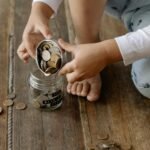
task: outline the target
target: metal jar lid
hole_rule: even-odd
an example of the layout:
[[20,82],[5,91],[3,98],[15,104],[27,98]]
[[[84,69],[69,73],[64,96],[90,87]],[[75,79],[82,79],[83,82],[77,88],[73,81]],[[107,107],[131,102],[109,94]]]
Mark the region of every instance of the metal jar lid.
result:
[[57,42],[58,41],[52,40],[45,40],[41,41],[38,45],[36,49],[36,63],[39,69],[43,72],[45,76],[50,76],[48,75],[54,74],[58,72],[62,66],[63,62],[63,56],[62,51],[60,47]]

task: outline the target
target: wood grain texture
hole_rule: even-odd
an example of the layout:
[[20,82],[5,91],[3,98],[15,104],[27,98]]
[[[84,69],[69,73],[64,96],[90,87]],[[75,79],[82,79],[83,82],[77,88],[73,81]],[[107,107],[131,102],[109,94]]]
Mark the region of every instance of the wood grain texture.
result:
[[[78,98],[79,100],[80,112],[83,131],[84,136],[85,148],[86,150],[93,149],[97,150],[100,144],[105,142],[105,140],[100,140],[100,139],[109,135],[108,141],[113,141],[119,144],[122,148],[126,150],[133,146],[133,149],[138,150],[145,150],[149,149],[150,141],[150,101],[139,94],[136,90],[132,83],[131,78],[130,72],[131,68],[130,66],[126,67],[121,63],[118,63],[111,65],[105,69],[102,73],[103,85],[99,102],[91,103],[80,97]],[[102,40],[113,38],[122,34],[127,33],[121,22],[110,17],[104,14],[100,29],[100,36]],[[69,27],[68,29],[71,30],[69,36],[70,42],[73,43],[74,38],[75,34],[73,29]],[[73,23],[70,23],[71,18],[69,10],[67,10],[68,21],[70,25]],[[67,2],[66,3],[66,9],[69,9]]]
[[3,101],[6,100],[7,94],[7,88],[8,88],[7,84],[8,80],[7,81],[8,73],[8,41],[9,37],[8,32],[8,28],[9,18],[6,18],[6,16],[9,16],[9,0],[5,0],[7,1],[0,1],[0,35],[0,69],[1,70],[0,73],[0,106],[3,107],[3,112],[4,113],[0,115],[0,150],[6,150],[7,146],[7,108],[3,106]]
[[[83,138],[80,117],[78,103],[75,97],[70,96],[65,91],[64,102],[61,108],[55,111],[50,112],[42,111],[37,110],[33,108],[29,102],[27,80],[32,64],[31,62],[30,65],[25,65],[19,60],[17,56],[15,56],[15,90],[17,94],[17,98],[16,98],[15,102],[19,101],[23,101],[29,105],[27,109],[23,111],[13,110],[13,149],[16,150],[83,150],[84,148]],[[15,27],[16,43],[15,50],[17,47],[21,41],[21,36],[29,14],[31,5],[31,1],[21,0],[16,0],[16,4],[15,13],[16,11],[15,20]],[[61,36],[66,40],[68,40],[68,35],[65,16],[63,5],[62,5],[59,13],[57,19],[53,20],[51,24],[54,36],[57,37]],[[66,84],[64,84],[65,89]]]

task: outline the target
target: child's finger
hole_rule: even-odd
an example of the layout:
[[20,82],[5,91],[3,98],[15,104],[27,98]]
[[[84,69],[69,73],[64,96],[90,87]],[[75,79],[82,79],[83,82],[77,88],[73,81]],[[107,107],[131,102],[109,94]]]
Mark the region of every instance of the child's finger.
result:
[[23,54],[27,51],[24,46],[23,43],[21,43],[18,48],[17,51],[17,53],[20,59],[23,59]]
[[61,39],[59,39],[58,42],[59,44],[62,48],[63,49],[68,52],[69,52],[73,53],[74,51],[74,45],[72,45],[68,43]]
[[59,75],[64,75],[68,73],[70,73],[74,71],[73,66],[73,61],[72,61],[68,63],[59,71]]
[[18,48],[17,53],[20,59],[24,61],[27,61],[28,60],[30,56],[28,52],[25,48],[23,43],[21,43]]
[[24,53],[23,56],[23,60],[28,60],[30,57],[29,53]]
[[69,73],[65,76],[67,77],[67,81],[70,83],[74,83],[75,82],[83,80],[82,79],[82,77],[76,72],[71,72],[73,73]]
[[47,39],[51,39],[52,35],[52,34],[48,26],[46,25],[41,25],[40,30],[40,31],[45,38]]
[[35,48],[34,43],[35,45],[32,35],[30,35],[26,34],[24,37],[24,42],[23,40],[24,44],[24,45],[29,54],[32,58],[35,58],[35,50],[34,46]]

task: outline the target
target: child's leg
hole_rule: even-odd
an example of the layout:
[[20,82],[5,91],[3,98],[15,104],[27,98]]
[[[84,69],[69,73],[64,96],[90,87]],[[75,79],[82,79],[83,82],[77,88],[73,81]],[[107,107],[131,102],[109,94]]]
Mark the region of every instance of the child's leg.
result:
[[[69,0],[70,8],[74,26],[76,34],[76,38],[78,43],[90,43],[99,41],[99,34],[100,22],[106,2],[106,0]],[[82,96],[86,96],[89,101],[93,101],[98,99],[100,94],[101,82],[99,75],[98,75],[93,78],[72,84],[68,84],[67,90],[71,93],[77,95]]]
[[[132,64],[132,69],[131,73],[132,75],[132,79],[135,85],[135,86],[140,93],[144,96],[148,98],[150,98],[150,58],[146,58],[137,61]],[[130,26],[131,30],[135,31],[136,30],[143,28],[149,25],[150,25],[150,8],[149,10],[150,6],[149,4],[149,8],[147,5],[145,9],[143,8],[138,10],[132,18],[130,23],[131,23],[132,26]],[[147,12],[146,10],[147,8]]]
[[99,41],[99,36],[100,20],[103,13],[106,1],[107,0],[78,0],[72,1],[74,0],[69,0],[69,1],[71,12],[72,17],[75,30],[77,38],[78,38],[79,42],[85,43],[90,42],[96,42],[98,39]]

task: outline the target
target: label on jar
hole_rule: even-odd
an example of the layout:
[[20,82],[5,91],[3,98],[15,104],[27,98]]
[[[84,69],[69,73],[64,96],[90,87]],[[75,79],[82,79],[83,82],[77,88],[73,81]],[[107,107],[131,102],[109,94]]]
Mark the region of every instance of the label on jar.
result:
[[[62,91],[60,90],[57,91],[52,93],[49,92],[45,94],[40,95],[37,99],[33,100],[37,103],[37,101],[40,105],[40,108],[57,108],[58,105],[59,107],[62,102]],[[34,106],[34,103],[33,104]]]

